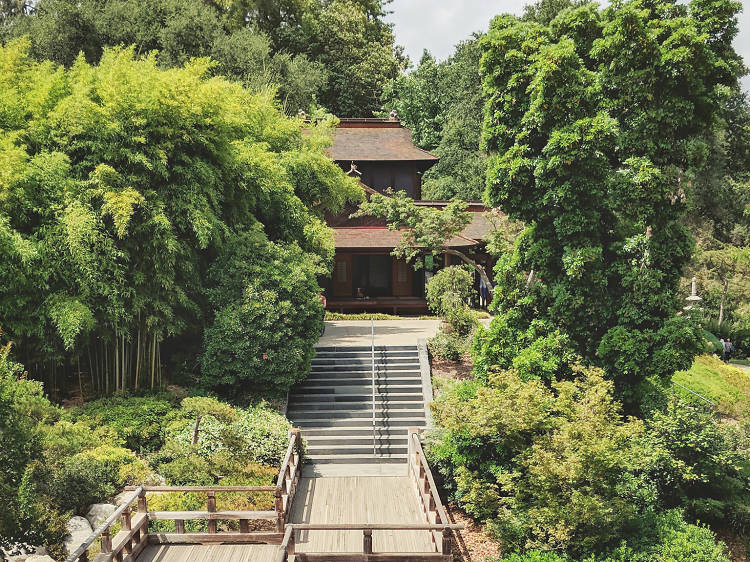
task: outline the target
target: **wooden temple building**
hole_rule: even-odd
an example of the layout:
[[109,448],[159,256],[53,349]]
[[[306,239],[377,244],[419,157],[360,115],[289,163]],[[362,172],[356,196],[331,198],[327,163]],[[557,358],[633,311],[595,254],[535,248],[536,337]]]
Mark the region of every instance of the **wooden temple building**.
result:
[[[349,218],[356,208],[350,206],[338,215],[327,215],[326,221],[335,231],[336,254],[332,278],[323,282],[329,310],[344,312],[371,311],[415,313],[426,312],[425,282],[437,270],[461,260],[449,255],[438,256],[424,268],[417,270],[411,264],[390,255],[402,236],[398,231],[389,230],[384,220],[373,217]],[[395,191],[404,191],[420,205],[435,207],[445,206],[447,201],[422,201],[422,174],[438,162],[439,157],[415,146],[409,129],[403,126],[396,117],[388,119],[358,118],[341,118],[329,154],[344,171],[359,178],[368,198],[374,192],[384,193],[390,186]],[[489,263],[490,258],[483,249],[492,225],[485,215],[487,210],[481,202],[470,202],[468,208],[474,218],[464,231],[449,241],[448,246],[466,253],[481,263]],[[476,288],[479,297],[479,281],[477,277]]]

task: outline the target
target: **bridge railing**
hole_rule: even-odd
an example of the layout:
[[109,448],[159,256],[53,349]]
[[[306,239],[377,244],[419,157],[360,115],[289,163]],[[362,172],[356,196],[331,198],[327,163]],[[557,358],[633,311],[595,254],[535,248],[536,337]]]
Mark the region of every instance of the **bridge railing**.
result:
[[[445,528],[451,524],[440,498],[436,484],[422,447],[418,433],[418,428],[408,428],[408,454],[407,458],[408,468],[408,476],[415,488],[418,502],[427,522]],[[442,540],[438,528],[431,532],[433,544],[437,551]]]
[[[444,525],[426,524],[291,524],[287,527],[275,562],[287,562],[293,554],[295,562],[322,562],[339,560],[349,562],[449,562],[453,561],[451,541],[453,530],[459,530],[465,527],[461,524],[448,524]],[[361,553],[331,553],[297,552],[295,543],[296,531],[362,531],[363,548]],[[427,531],[440,534],[441,540],[439,549],[429,552],[373,552],[373,531],[402,531],[406,532]]]
[[[275,486],[156,486],[144,485],[125,487],[134,493],[67,558],[66,562],[89,562],[89,548],[101,537],[101,551],[93,562],[118,561],[125,559],[134,560],[145,546],[150,543],[165,544],[196,543],[200,544],[223,543],[257,543],[278,544],[284,531],[301,472],[302,443],[299,429],[292,429],[289,433],[289,441]],[[206,494],[206,509],[186,511],[149,511],[147,493],[165,494],[178,492],[201,493]],[[216,495],[227,493],[258,493],[273,494],[273,510],[218,510]],[[149,521],[174,521],[174,532],[149,532]],[[218,532],[217,523],[223,520],[239,521],[239,532]],[[250,531],[250,521],[273,521],[275,529],[271,531]],[[185,521],[206,521],[207,532],[186,532]],[[110,536],[112,527],[119,517],[122,521],[122,529],[112,540]],[[131,514],[131,506],[137,499],[137,510]]]

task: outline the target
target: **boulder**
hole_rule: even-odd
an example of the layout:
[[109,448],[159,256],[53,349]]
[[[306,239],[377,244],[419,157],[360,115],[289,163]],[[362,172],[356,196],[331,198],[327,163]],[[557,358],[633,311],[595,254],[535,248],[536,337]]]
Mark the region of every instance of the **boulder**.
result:
[[115,512],[117,508],[116,505],[105,503],[98,503],[90,505],[86,518],[91,525],[92,529],[96,529],[100,525],[111,515]]
[[86,518],[79,516],[74,516],[68,521],[67,526],[68,535],[65,540],[65,545],[66,549],[69,554],[76,550],[92,533],[93,529]]

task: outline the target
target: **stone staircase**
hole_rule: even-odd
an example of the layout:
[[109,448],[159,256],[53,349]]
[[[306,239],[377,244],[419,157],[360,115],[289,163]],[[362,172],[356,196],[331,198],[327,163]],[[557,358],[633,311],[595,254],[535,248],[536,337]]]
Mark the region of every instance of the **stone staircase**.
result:
[[425,426],[425,409],[418,351],[417,346],[375,346],[375,452],[373,449],[371,347],[319,347],[313,360],[309,377],[290,391],[287,415],[294,425],[301,428],[307,443],[307,459],[314,464],[342,464],[357,465],[391,463],[404,463],[407,455],[407,428]]

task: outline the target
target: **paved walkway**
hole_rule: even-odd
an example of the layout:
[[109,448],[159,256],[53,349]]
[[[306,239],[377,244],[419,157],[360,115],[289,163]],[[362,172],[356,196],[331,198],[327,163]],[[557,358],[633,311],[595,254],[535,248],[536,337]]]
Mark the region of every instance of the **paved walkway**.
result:
[[[428,339],[436,334],[440,326],[440,320],[416,320],[404,319],[402,320],[388,320],[374,321],[376,345],[417,345],[419,339]],[[363,321],[347,320],[343,321],[327,321],[325,334],[318,342],[317,346],[369,346],[371,342],[371,324],[369,320]]]
[[[428,339],[434,336],[439,330],[441,321],[437,320],[399,319],[401,320],[379,320],[374,321],[376,345],[417,345],[419,339]],[[326,330],[324,335],[318,342],[317,346],[369,346],[371,342],[371,324],[369,320],[345,320],[341,321],[326,321]],[[490,318],[480,319],[481,324],[488,326],[490,322]]]

